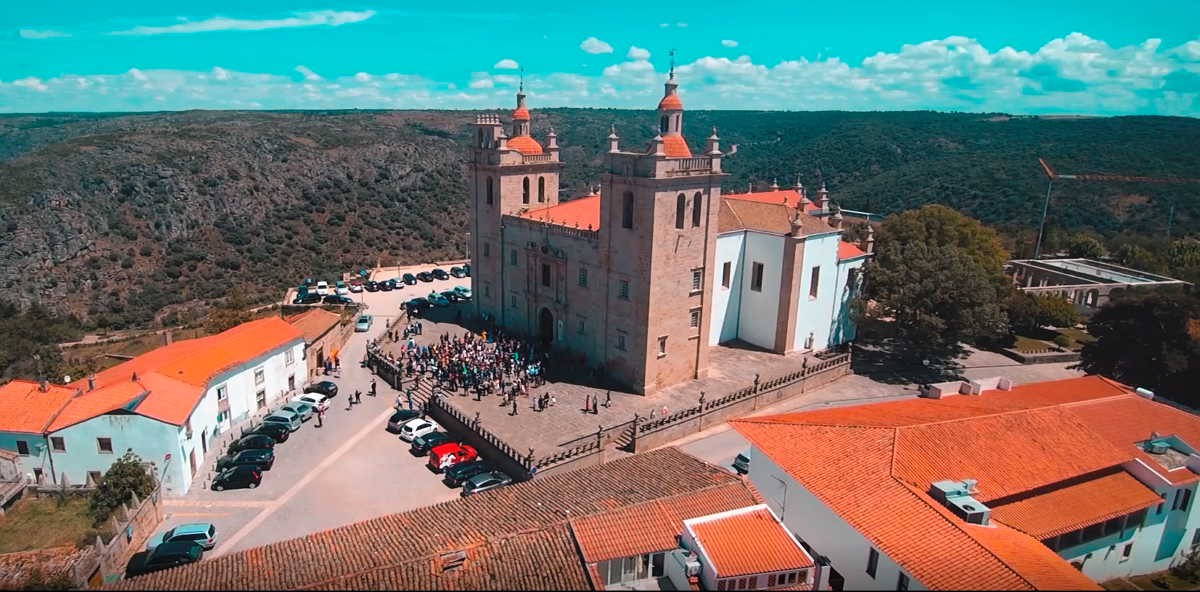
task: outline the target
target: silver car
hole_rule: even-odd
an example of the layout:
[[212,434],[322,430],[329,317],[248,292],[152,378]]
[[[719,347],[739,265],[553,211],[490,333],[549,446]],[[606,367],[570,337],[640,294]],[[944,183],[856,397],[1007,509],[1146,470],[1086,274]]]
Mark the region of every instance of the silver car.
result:
[[279,411],[289,411],[299,416],[302,422],[311,419],[315,411],[314,407],[304,402],[290,402],[280,407]]
[[514,480],[505,473],[498,471],[490,471],[478,474],[470,478],[464,483],[461,495],[463,497],[511,484]]
[[302,421],[299,415],[293,412],[284,410],[280,410],[270,414],[263,418],[263,423],[269,423],[283,425],[293,432],[297,430],[301,427]]

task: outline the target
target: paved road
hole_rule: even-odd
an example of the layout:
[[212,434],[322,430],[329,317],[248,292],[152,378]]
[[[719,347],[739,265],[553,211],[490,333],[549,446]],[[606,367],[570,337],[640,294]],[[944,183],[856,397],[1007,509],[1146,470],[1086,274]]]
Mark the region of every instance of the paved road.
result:
[[[384,429],[398,394],[382,381],[377,381],[378,397],[367,396],[372,375],[357,362],[363,358],[367,341],[386,332],[388,322],[397,320],[400,302],[459,285],[470,286],[470,278],[450,279],[388,292],[362,293],[360,297],[376,320],[368,333],[354,333],[342,350],[341,377],[327,377],[339,385],[339,393],[326,414],[323,427],[317,428],[313,418],[277,448],[277,461],[259,488],[214,492],[197,486],[185,497],[164,499],[165,518],[159,532],[186,522],[211,522],[217,526],[219,543],[208,557],[267,544],[383,515],[409,510],[458,497],[459,490],[447,488],[425,465],[425,458],[414,458],[408,451],[408,444]],[[357,389],[363,391],[362,403],[347,411],[348,397]],[[414,272],[430,268],[424,266],[414,268]]]

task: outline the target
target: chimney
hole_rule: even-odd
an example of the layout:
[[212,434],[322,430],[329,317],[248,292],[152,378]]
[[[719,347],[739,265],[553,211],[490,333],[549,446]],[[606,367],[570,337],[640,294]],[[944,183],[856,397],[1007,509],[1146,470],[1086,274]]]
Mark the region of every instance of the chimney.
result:
[[997,382],[997,389],[1003,391],[1011,391],[1013,387],[1013,383],[1012,380],[1006,377],[1000,377]]
[[87,377],[88,392],[95,390],[95,376],[94,374]]
[[1150,390],[1143,387],[1139,387],[1134,390],[1136,394],[1149,400],[1153,400],[1155,396],[1154,392]]
[[39,383],[38,390],[43,393],[48,392],[48,382],[45,380],[40,380]]
[[138,376],[136,372],[133,372],[131,376],[131,381],[135,382],[138,380]]
[[173,343],[173,331],[169,328],[164,331],[164,343],[167,347]]

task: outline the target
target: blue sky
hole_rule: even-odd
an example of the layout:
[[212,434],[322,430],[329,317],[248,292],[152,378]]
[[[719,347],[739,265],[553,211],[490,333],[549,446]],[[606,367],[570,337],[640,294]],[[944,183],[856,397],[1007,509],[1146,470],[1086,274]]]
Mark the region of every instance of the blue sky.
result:
[[688,108],[820,110],[924,109],[1045,113],[1200,115],[1200,6],[1193,0],[1144,0],[1134,5],[1113,0],[1009,0],[987,4],[940,0],[917,3],[766,1],[740,4],[723,0],[659,3],[620,0],[604,2],[411,3],[390,1],[312,4],[281,2],[53,0],[7,4],[0,14],[0,112],[261,108],[473,108],[505,106],[512,102],[519,65],[524,67],[532,106],[653,107],[667,68],[667,49],[677,48],[682,95]]

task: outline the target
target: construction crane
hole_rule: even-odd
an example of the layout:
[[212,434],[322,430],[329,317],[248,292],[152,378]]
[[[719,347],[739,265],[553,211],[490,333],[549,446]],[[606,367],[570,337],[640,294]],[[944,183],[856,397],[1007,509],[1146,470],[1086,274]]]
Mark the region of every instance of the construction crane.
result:
[[[1070,180],[1100,182],[1144,183],[1167,183],[1171,184],[1188,183],[1200,183],[1200,178],[1166,177],[1156,177],[1129,175],[1099,174],[1060,174],[1042,158],[1038,158],[1039,165],[1047,178],[1048,182],[1034,255],[1034,259],[1040,258],[1040,251],[1053,185],[1056,180]],[[1171,229],[1174,212],[1174,205],[1172,201],[1169,212],[1167,227],[1167,238],[1170,239]]]

